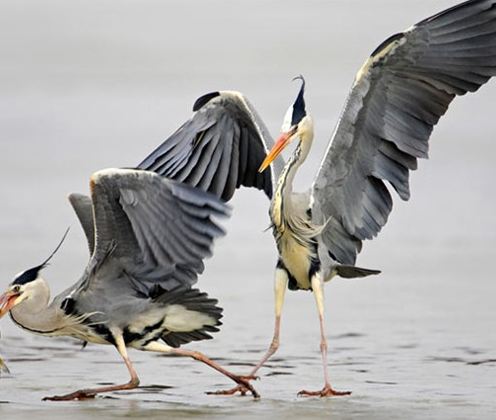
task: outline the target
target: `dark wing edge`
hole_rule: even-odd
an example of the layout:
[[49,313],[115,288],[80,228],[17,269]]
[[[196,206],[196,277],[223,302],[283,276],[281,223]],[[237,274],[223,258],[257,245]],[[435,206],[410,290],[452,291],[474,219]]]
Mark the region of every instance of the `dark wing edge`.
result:
[[321,238],[331,257],[342,264],[354,264],[363,240],[374,238],[385,224],[392,209],[392,197],[384,181],[389,183],[403,200],[409,200],[409,171],[417,169],[417,158],[428,158],[428,140],[433,129],[455,96],[475,91],[496,74],[496,0],[471,0],[426,19],[402,33],[392,36],[377,48],[358,73],[342,114],[311,190],[312,215],[318,223],[327,223]]
[[213,195],[189,186],[180,184],[148,171],[121,169],[106,169],[93,174],[90,182],[94,213],[96,240],[91,266],[98,266],[102,260],[113,258],[137,281],[144,291],[150,290],[157,285],[167,290],[178,285],[191,285],[195,283],[198,275],[204,270],[203,258],[211,256],[213,241],[225,233],[218,220],[229,216],[230,208]]
[[179,287],[163,293],[157,290],[157,296],[153,296],[154,301],[158,302],[163,305],[181,305],[187,310],[201,313],[207,316],[208,321],[194,330],[190,331],[184,331],[170,328],[160,337],[169,345],[176,348],[191,341],[198,341],[212,338],[211,334],[219,331],[219,326],[222,325],[221,319],[223,309],[218,306],[218,299],[210,298],[206,293],[196,289]]
[[94,248],[95,234],[94,230],[93,209],[91,198],[82,194],[72,193],[67,197],[74,210],[76,214],[87,239],[90,256],[93,252]]
[[213,194],[225,201],[229,201],[240,186],[254,187],[263,191],[271,199],[275,183],[284,164],[282,157],[273,164],[270,172],[258,173],[258,169],[273,144],[273,140],[263,122],[247,99],[240,92],[230,91],[208,93],[196,100],[193,108],[195,114],[139,164],[136,168],[152,171],[162,176],[196,187]]

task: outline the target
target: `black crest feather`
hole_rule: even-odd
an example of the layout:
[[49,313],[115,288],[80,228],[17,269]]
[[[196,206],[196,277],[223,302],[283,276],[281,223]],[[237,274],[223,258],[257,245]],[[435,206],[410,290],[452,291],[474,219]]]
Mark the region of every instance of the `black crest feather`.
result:
[[38,276],[40,270],[46,267],[51,259],[59,249],[64,241],[70,229],[71,228],[67,228],[61,240],[55,249],[45,261],[41,264],[25,271],[16,277],[12,283],[13,284],[23,285],[35,280]]
[[305,103],[304,98],[305,84],[305,80],[303,76],[299,75],[292,80],[301,80],[302,84],[299,92],[295,102],[293,106],[293,112],[292,116],[291,125],[294,126],[298,124],[306,115]]

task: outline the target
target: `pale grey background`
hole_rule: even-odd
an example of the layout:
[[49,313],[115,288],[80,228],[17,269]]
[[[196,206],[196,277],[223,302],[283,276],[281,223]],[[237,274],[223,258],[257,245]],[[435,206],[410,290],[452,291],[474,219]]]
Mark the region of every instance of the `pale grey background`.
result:
[[[356,72],[370,52],[385,38],[456,2],[448,0],[385,1],[270,1],[47,0],[0,0],[0,285],[2,290],[17,272],[40,263],[54,247],[68,224],[73,227],[66,243],[44,274],[56,293],[78,278],[87,260],[85,241],[65,196],[72,191],[85,192],[91,172],[105,167],[134,165],[190,116],[192,103],[201,94],[221,88],[243,91],[257,108],[273,134],[277,134],[285,111],[295,96],[297,87],[290,79],[301,72],[307,79],[307,105],[316,122],[315,146],[296,183],[303,189],[311,182]],[[496,84],[494,80],[475,94],[456,100],[433,134],[431,156],[412,177],[412,203],[396,203],[390,221],[377,240],[366,244],[358,262],[363,266],[384,270],[381,276],[357,281],[334,280],[326,289],[331,372],[335,388],[354,391],[350,398],[326,400],[297,400],[297,390],[322,386],[317,317],[310,293],[288,293],[280,352],[256,384],[264,398],[256,404],[249,399],[206,397],[203,391],[231,385],[221,377],[194,362],[132,352],[144,385],[161,384],[175,388],[147,390],[81,403],[41,403],[41,397],[104,381],[126,381],[126,372],[113,349],[91,345],[83,352],[70,341],[34,337],[14,327],[8,318],[1,321],[0,351],[6,358],[14,375],[0,379],[0,417],[28,418],[39,412],[46,418],[86,418],[90,416],[144,418],[204,416],[208,418],[264,415],[293,418],[311,415],[324,418],[490,418],[496,415],[496,342],[494,261],[496,257],[495,182]],[[276,254],[271,234],[266,231],[268,201],[257,191],[243,191],[233,200],[234,216],[228,223],[229,235],[220,241],[198,286],[219,299],[225,310],[224,327],[215,340],[194,345],[242,374],[248,368],[230,363],[256,361],[272,335],[272,277]]]

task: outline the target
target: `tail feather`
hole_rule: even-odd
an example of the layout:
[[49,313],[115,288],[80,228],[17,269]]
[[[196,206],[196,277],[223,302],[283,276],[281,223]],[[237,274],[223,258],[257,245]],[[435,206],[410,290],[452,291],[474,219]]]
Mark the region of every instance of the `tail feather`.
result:
[[[179,287],[168,291],[162,290],[161,293],[154,293],[153,300],[167,306],[176,306],[180,308],[165,317],[165,325],[170,324],[171,326],[161,337],[167,344],[173,347],[178,347],[192,341],[199,341],[213,338],[210,334],[219,331],[218,326],[222,325],[221,319],[223,309],[217,305],[219,300],[213,298],[209,298],[207,294],[197,289]],[[188,326],[187,318],[192,316],[194,319]]]
[[350,265],[336,265],[336,271],[339,276],[343,278],[358,278],[365,277],[371,275],[376,275],[381,273],[381,271],[377,270],[363,268],[357,267]]

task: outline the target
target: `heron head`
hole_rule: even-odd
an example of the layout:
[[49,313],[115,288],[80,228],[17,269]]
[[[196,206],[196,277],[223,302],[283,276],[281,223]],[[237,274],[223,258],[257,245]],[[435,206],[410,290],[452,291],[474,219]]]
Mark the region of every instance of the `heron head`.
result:
[[41,270],[47,266],[50,260],[59,249],[68,233],[69,229],[67,229],[57,247],[45,261],[41,264],[17,274],[5,292],[0,297],[0,318],[2,317],[13,308],[23,302],[33,297],[43,295],[45,299],[49,299],[49,292],[47,284],[40,276]]
[[37,266],[22,272],[15,276],[13,281],[4,294],[0,296],[0,318],[14,307],[30,297],[33,287],[33,283],[40,279],[39,277],[39,273],[43,266]]
[[291,142],[295,138],[301,138],[308,128],[309,117],[306,112],[304,99],[305,83],[303,76],[299,75],[292,80],[301,80],[302,83],[296,99],[294,103],[287,110],[281,130],[281,134],[259,168],[259,172],[263,172],[275,159]]

